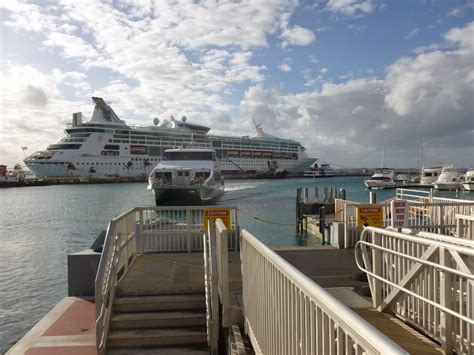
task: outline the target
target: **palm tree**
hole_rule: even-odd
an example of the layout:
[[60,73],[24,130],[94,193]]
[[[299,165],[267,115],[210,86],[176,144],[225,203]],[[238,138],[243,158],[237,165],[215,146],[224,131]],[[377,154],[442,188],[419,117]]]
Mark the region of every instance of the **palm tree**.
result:
[[133,166],[133,162],[130,161],[126,163],[125,166],[127,170],[128,175],[129,175],[129,171],[132,166]]
[[148,166],[152,165],[152,163],[150,163],[149,159],[143,159],[144,177],[145,175],[146,177],[146,170]]
[[92,174],[96,173],[96,171],[94,167],[95,166],[91,166],[89,170],[89,179],[90,179]]
[[69,171],[75,171],[76,169],[76,167],[70,162],[68,162],[66,166],[66,172],[68,176]]
[[15,164],[15,165],[13,169],[16,173],[22,172],[23,170],[23,168],[20,163],[19,163]]

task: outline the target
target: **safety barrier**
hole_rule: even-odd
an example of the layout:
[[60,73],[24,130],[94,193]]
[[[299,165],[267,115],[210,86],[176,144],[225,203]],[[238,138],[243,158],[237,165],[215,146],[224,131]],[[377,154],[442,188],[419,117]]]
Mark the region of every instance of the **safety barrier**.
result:
[[474,347],[474,241],[426,232],[421,232],[417,235],[410,234],[374,227],[366,227],[356,247],[356,260],[358,267],[368,275],[374,307],[381,311],[390,311],[426,334],[440,342],[446,352],[473,354]]
[[[205,243],[204,213],[206,208],[217,208],[214,206],[201,206],[197,207],[136,207],[110,221],[106,234],[102,253],[95,282],[96,324],[96,342],[98,353],[103,354],[106,350],[106,344],[113,308],[116,285],[126,274],[138,254],[148,253],[187,252],[204,251]],[[228,209],[230,213],[230,230],[225,232],[227,247],[239,251],[239,230],[237,222],[237,208],[233,206],[219,206],[218,209]],[[217,270],[215,266],[212,273],[217,277]],[[213,243],[216,243],[214,232],[212,239]]]
[[332,296],[271,250],[245,230],[241,234],[241,254],[245,327],[257,354],[283,354],[287,355],[298,354],[405,354],[406,352]]

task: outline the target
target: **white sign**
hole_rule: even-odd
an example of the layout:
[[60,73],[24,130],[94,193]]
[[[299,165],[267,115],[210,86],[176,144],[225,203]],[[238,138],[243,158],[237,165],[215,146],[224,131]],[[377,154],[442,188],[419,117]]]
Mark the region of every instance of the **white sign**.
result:
[[407,201],[405,200],[400,200],[396,199],[398,200],[392,200],[391,205],[391,223],[392,227],[397,228],[401,228],[406,226],[407,220]]

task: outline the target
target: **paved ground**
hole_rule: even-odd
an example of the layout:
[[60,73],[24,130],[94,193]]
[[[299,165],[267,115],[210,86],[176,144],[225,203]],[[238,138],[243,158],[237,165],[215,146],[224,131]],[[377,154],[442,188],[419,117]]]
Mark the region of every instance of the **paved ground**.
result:
[[59,303],[39,322],[13,347],[7,353],[7,355],[18,355],[22,354],[31,355],[96,355],[95,338],[95,303],[74,297],[66,297]]

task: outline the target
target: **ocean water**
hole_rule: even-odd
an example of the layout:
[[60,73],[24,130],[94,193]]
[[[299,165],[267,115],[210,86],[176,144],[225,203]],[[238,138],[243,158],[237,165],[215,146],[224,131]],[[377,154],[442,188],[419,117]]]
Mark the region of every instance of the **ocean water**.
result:
[[[0,353],[4,352],[18,340],[60,300],[67,295],[67,277],[66,260],[67,254],[80,251],[89,247],[111,218],[136,206],[154,206],[155,202],[152,193],[146,190],[146,183],[131,183],[125,184],[69,185],[0,189]],[[294,225],[281,225],[294,223],[296,187],[313,187],[313,179],[285,179],[281,180],[242,180],[226,181],[226,192],[216,203],[220,205],[235,205],[243,211],[239,215],[239,224],[269,246],[303,245],[317,243],[314,239],[303,235],[296,235]],[[363,202],[368,202],[368,191],[364,188],[362,177],[317,178],[316,183],[321,194],[324,187],[346,188],[347,199]],[[394,190],[377,190],[377,200],[381,201],[393,196]],[[254,219],[248,216],[255,216],[279,224],[266,223]],[[459,197],[474,199],[474,193]]]

